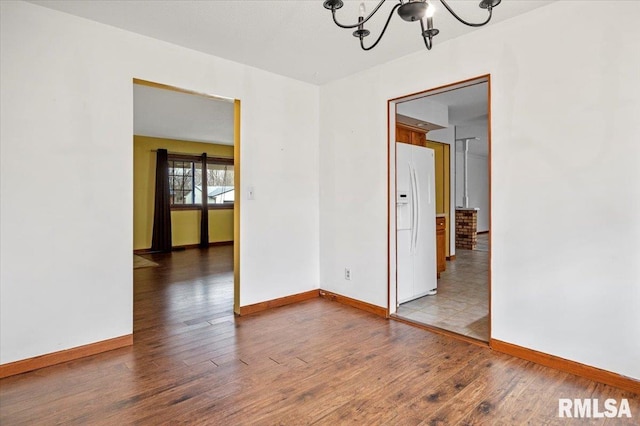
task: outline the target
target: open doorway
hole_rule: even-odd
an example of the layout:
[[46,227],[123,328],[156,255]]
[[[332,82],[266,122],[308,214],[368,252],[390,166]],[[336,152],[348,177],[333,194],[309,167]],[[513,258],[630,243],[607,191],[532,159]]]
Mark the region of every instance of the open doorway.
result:
[[[489,75],[389,101],[389,185],[390,191],[389,218],[390,263],[389,310],[391,316],[442,331],[451,332],[478,341],[488,342],[490,336],[490,86]],[[415,177],[406,179],[406,173]]]
[[[239,132],[240,104],[238,100],[203,94],[134,78],[133,84],[134,112],[133,159],[134,165],[133,195],[134,199],[134,315],[137,325],[144,312],[165,311],[163,318],[180,318],[181,325],[232,317],[239,307]],[[180,304],[191,299],[189,307]]]

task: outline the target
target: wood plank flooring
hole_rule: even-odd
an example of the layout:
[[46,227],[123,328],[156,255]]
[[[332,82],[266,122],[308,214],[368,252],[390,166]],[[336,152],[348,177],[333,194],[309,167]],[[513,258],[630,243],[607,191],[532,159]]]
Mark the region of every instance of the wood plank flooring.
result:
[[161,266],[134,270],[134,346],[0,380],[0,425],[90,424],[95,425],[133,424],[290,425],[315,424],[413,425],[522,424],[568,424],[571,420],[558,418],[558,398],[628,399],[634,418],[575,420],[576,424],[637,424],[640,414],[640,398],[633,394],[420,329],[320,298],[236,319],[232,313],[232,247],[217,247],[206,250],[190,250],[149,258]]

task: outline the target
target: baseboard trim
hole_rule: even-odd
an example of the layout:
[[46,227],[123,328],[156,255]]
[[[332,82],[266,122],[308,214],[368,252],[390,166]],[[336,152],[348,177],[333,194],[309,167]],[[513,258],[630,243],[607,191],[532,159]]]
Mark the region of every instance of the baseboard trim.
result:
[[[182,245],[172,246],[172,249],[177,250],[193,249],[200,248],[200,244],[190,244],[186,245]],[[232,240],[228,241],[224,241],[210,242],[209,247],[233,245],[235,241]],[[150,247],[145,249],[133,249],[133,253],[138,255],[143,254],[149,254],[153,252]]]
[[509,343],[494,339],[491,339],[490,346],[493,350],[510,355],[552,368],[571,374],[635,393],[640,395],[640,381],[605,370],[590,366],[566,359]]
[[133,335],[130,334],[118,337],[85,345],[69,349],[17,361],[0,365],[0,379],[11,376],[66,362],[112,350],[133,345]]
[[456,259],[456,255],[450,255],[452,256],[447,256],[446,259],[448,261],[454,261]]
[[322,297],[329,300],[338,302],[355,308],[369,312],[384,318],[388,318],[387,309],[382,307],[358,300],[354,299],[334,293],[324,290],[320,290],[320,297]]
[[252,305],[240,306],[239,311],[239,315],[242,316],[248,315],[274,308],[300,302],[319,297],[319,290],[316,289],[305,292],[257,303]]
[[[233,241],[221,241],[217,242],[211,242],[209,243],[209,247],[222,246],[229,245],[233,245]],[[201,248],[199,244],[188,244],[190,245],[185,245],[175,246],[172,248],[177,249],[192,249]]]

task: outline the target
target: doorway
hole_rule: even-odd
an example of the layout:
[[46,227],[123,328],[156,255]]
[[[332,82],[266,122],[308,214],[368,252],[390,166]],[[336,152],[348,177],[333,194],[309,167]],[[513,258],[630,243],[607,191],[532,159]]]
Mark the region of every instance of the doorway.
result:
[[[240,101],[191,91],[144,80],[133,79],[134,105],[134,130],[133,141],[134,163],[134,239],[133,244],[134,254],[151,261],[147,266],[153,269],[154,263],[177,269],[193,263],[194,253],[183,254],[199,248],[200,253],[197,258],[207,259],[200,268],[203,280],[197,282],[194,291],[215,290],[206,286],[207,280],[216,283],[215,293],[224,295],[225,304],[223,308],[232,314],[239,311],[240,277],[239,273],[240,163]],[[169,224],[169,243],[161,250],[151,246],[155,237],[154,214],[160,208],[165,209]],[[156,175],[166,186],[166,200],[159,208]],[[229,284],[220,292],[222,276]],[[135,276],[154,275],[136,271]]]
[[[469,80],[390,100],[389,115],[389,311],[391,317],[414,323],[439,332],[452,333],[474,341],[488,342],[490,338],[490,132],[490,75]],[[433,234],[424,244],[434,244],[436,259],[425,258],[421,252],[430,253],[430,250],[414,251],[419,257],[407,262],[402,233],[406,229],[410,229],[404,217],[413,215],[401,199],[406,186],[401,180],[406,156],[398,148],[408,143],[418,147],[414,150],[429,152],[434,158],[432,169],[436,200],[426,208],[433,209],[434,219],[427,219],[424,226],[435,228]],[[430,291],[407,296],[407,266],[411,264],[420,266],[412,266],[415,286],[425,287],[424,280],[429,281]],[[423,207],[416,207],[414,211],[425,210],[425,201],[418,201]],[[428,264],[428,273],[424,274],[424,261]]]

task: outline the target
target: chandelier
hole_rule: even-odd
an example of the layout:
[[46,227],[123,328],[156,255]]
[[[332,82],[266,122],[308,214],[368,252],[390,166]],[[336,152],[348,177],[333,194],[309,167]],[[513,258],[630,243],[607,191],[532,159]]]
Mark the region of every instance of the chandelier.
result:
[[[326,0],[323,5],[327,9],[331,10],[333,21],[338,27],[347,29],[358,28],[353,32],[353,36],[359,38],[361,48],[366,51],[373,49],[380,41],[384,35],[395,10],[403,20],[410,22],[419,21],[421,28],[421,35],[428,50],[431,50],[433,43],[433,37],[439,34],[439,30],[433,27],[433,20],[434,8],[430,0],[399,0],[397,4],[393,7],[379,36],[373,44],[367,47],[364,44],[364,38],[370,35],[370,31],[364,28],[364,24],[379,10],[386,0],[381,0],[372,11],[367,16],[364,2],[360,4],[359,16],[356,24],[347,25],[339,23],[336,17],[336,11],[341,8],[345,3],[341,0]],[[492,9],[499,4],[502,0],[480,0],[479,7],[488,11],[488,15],[485,21],[477,23],[468,22],[455,13],[445,0],[439,0],[442,4],[459,22],[472,27],[479,27],[488,23],[492,16]]]

